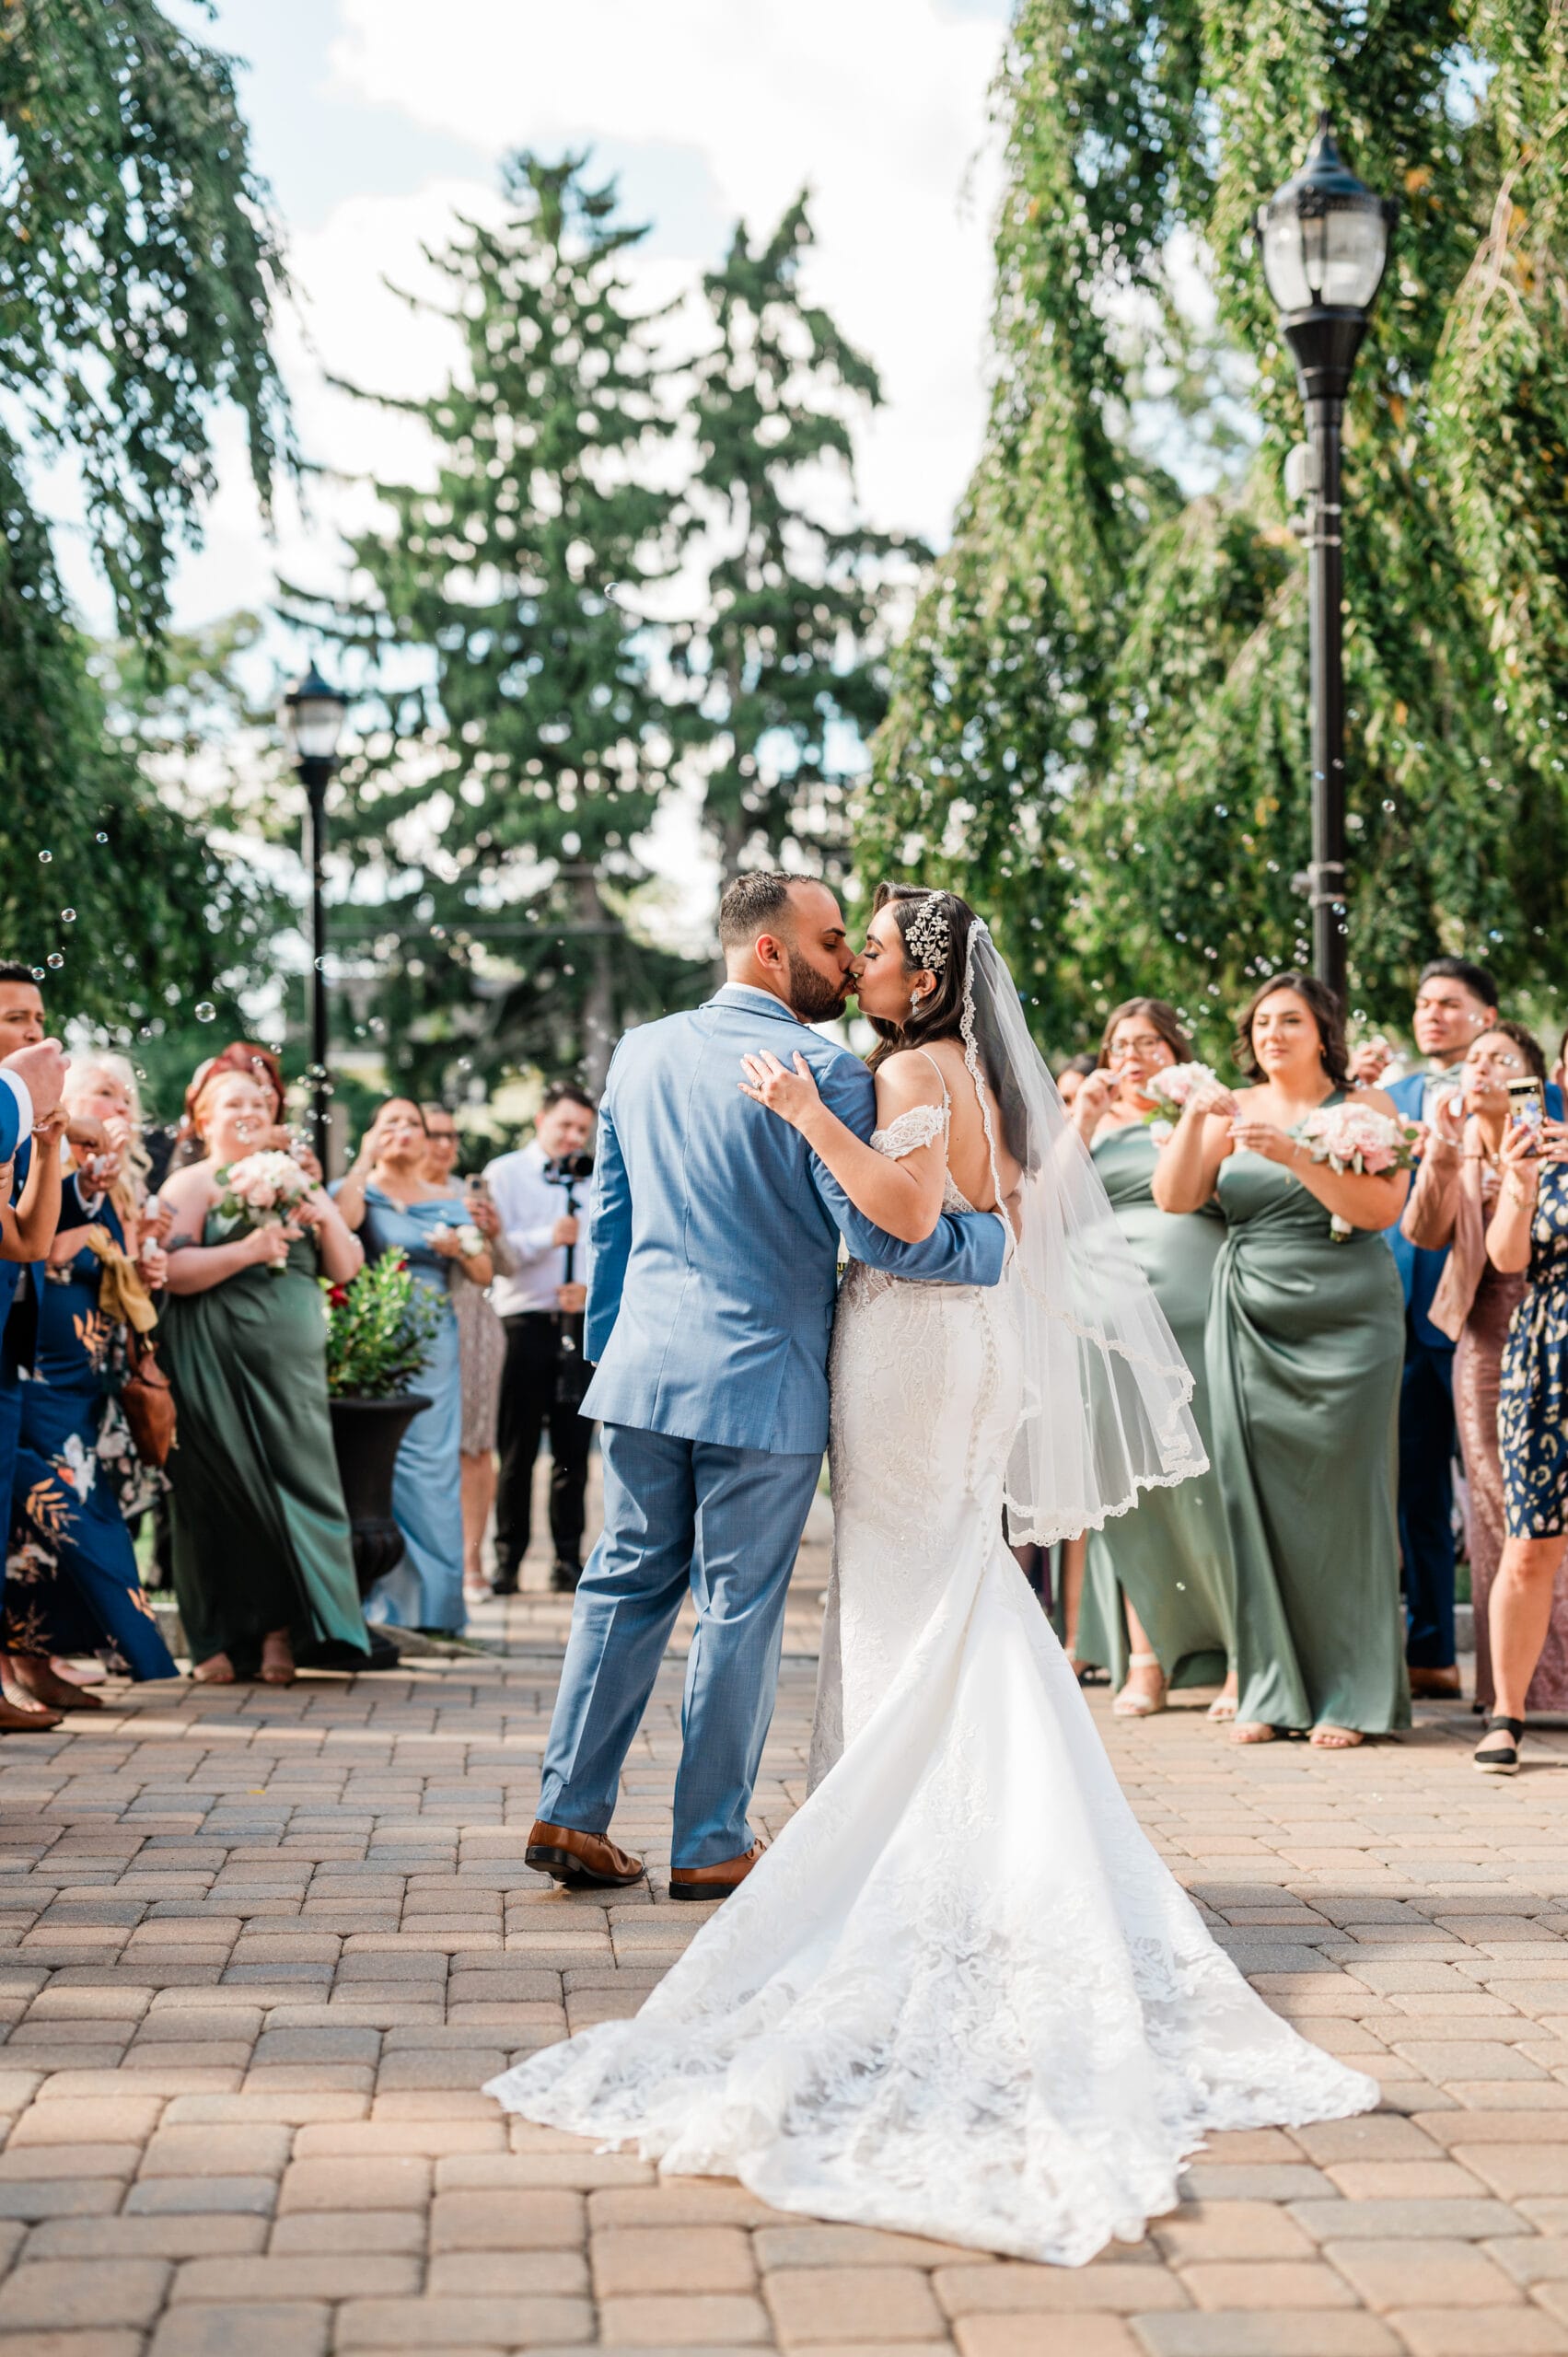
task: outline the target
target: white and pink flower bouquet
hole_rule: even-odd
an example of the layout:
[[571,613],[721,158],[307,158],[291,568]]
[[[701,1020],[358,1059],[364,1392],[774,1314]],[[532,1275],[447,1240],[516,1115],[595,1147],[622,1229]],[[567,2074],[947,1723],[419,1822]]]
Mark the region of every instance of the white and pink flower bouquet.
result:
[[1163,1144],[1173,1135],[1176,1122],[1194,1090],[1202,1085],[1214,1084],[1217,1078],[1212,1068],[1199,1062],[1194,1061],[1170,1065],[1152,1074],[1143,1084],[1144,1094],[1154,1102],[1142,1117],[1158,1144]]
[[[1319,1108],[1291,1129],[1288,1135],[1305,1146],[1314,1162],[1325,1163],[1338,1174],[1381,1175],[1411,1168],[1420,1135],[1419,1128],[1352,1099],[1336,1106]],[[1330,1222],[1332,1240],[1342,1241],[1353,1233],[1353,1225],[1335,1213]]]
[[[293,1210],[314,1190],[314,1182],[287,1152],[269,1150],[256,1152],[231,1164],[217,1178],[222,1191],[216,1209],[226,1220],[241,1221],[249,1228],[286,1224]],[[283,1262],[271,1264],[274,1274],[282,1272]]]

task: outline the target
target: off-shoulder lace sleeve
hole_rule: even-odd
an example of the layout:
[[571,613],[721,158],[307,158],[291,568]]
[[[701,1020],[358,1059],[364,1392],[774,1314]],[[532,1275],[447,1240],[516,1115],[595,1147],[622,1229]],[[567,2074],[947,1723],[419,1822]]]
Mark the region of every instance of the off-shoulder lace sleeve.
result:
[[946,1106],[915,1106],[902,1112],[885,1129],[877,1130],[870,1142],[874,1148],[890,1159],[901,1158],[943,1136],[947,1126],[948,1111]]

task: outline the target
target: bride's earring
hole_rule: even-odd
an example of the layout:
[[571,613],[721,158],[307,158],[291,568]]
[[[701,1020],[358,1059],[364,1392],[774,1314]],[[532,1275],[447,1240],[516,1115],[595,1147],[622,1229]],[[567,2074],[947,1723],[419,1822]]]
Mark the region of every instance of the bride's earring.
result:
[[923,994],[918,990],[911,993],[910,1010],[912,1016],[918,1016],[923,1004]]

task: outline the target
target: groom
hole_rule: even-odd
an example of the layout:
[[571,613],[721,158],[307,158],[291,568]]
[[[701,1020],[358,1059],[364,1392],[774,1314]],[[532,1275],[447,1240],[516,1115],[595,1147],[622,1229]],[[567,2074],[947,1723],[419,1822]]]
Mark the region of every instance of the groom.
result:
[[925,1243],[901,1244],[866,1223],[791,1125],[763,1118],[739,1089],[742,1054],[764,1046],[806,1056],[826,1103],[864,1140],[875,1127],[875,1083],[860,1060],[804,1027],[841,1016],[858,972],[834,895],[815,880],[765,873],[741,876],[725,892],[718,921],[728,981],[707,1004],[628,1032],[616,1051],[601,1107],[585,1351],[598,1369],[582,1412],[602,1420],[605,1527],[579,1585],[526,1860],[572,1888],[633,1884],[643,1864],[606,1839],[620,1777],[687,1587],[698,1611],[685,1681],[682,1752],[675,1789],[670,1897],[711,1900],[737,1887],[757,1859],[746,1816],[774,1703],[786,1589],[828,1438],[828,1364],[841,1232],[856,1259],[907,1277],[969,1285],[998,1282],[1005,1232],[994,1214],[946,1215]]

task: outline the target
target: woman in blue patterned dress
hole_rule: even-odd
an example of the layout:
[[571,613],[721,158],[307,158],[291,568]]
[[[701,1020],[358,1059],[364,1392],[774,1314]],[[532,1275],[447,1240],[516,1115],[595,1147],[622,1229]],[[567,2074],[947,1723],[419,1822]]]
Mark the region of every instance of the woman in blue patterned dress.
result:
[[1501,1150],[1502,1183],[1487,1234],[1487,1258],[1503,1273],[1527,1271],[1527,1284],[1510,1322],[1501,1367],[1498,1433],[1504,1493],[1505,1540],[1487,1604],[1495,1702],[1473,1763],[1484,1773],[1513,1773],[1517,1766],[1529,1687],[1551,1624],[1555,1580],[1568,1537],[1568,1129],[1548,1120],[1542,1132],[1516,1120],[1504,1135]]
[[393,1485],[393,1513],[406,1545],[403,1559],[373,1587],[366,1608],[368,1619],[437,1633],[455,1633],[465,1622],[460,1452],[462,1403],[458,1327],[450,1298],[455,1284],[489,1284],[493,1271],[487,1245],[465,1254],[459,1233],[472,1223],[464,1198],[447,1182],[432,1182],[424,1176],[429,1143],[422,1109],[412,1100],[395,1097],[379,1107],[353,1167],[335,1190],[343,1218],[360,1234],[371,1260],[394,1251],[405,1259],[416,1282],[439,1299],[444,1314],[412,1387],[433,1404],[412,1420],[400,1447]]
[[[109,1155],[85,1176],[109,1185],[89,1223],[62,1231],[46,1260],[29,1271],[33,1338],[29,1376],[21,1387],[21,1430],[11,1509],[10,1553],[2,1643],[8,1653],[45,1670],[52,1655],[104,1653],[136,1679],[169,1678],[178,1674],[142,1589],[131,1537],[122,1513],[119,1475],[132,1445],[116,1400],[127,1369],[123,1302],[134,1294],[145,1318],[151,1310],[134,1264],[140,1244],[136,1194],[124,1160],[137,1124],[134,1077],[120,1058],[92,1057],[68,1074],[65,1099],[72,1112],[102,1123],[112,1144]],[[142,1258],[142,1274],[161,1281],[162,1251],[152,1244]],[[79,1689],[63,1701],[67,1709],[96,1710],[98,1699]],[[67,1155],[80,1168],[85,1155],[68,1147]]]

